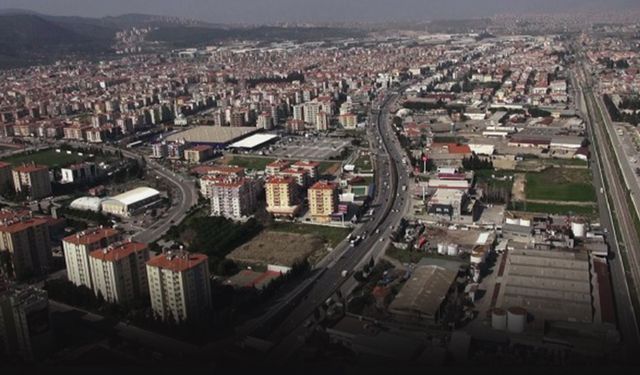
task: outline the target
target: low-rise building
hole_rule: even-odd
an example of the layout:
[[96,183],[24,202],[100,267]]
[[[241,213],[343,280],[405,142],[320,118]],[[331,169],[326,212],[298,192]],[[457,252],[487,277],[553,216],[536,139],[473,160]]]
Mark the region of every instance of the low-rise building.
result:
[[187,162],[196,164],[201,163],[213,157],[214,151],[213,147],[206,145],[197,145],[184,151],[184,157]]

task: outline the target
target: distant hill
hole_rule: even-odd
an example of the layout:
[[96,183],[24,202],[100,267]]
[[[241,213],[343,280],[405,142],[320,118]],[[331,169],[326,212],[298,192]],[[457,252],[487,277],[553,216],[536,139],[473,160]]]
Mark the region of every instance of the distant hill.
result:
[[330,39],[357,37],[365,35],[365,31],[345,28],[313,27],[284,27],[266,26],[239,28],[201,27],[190,27],[179,26],[175,27],[161,27],[149,33],[148,40],[167,43],[175,47],[183,47],[203,45],[229,40],[278,41],[289,40],[303,42],[322,41]]

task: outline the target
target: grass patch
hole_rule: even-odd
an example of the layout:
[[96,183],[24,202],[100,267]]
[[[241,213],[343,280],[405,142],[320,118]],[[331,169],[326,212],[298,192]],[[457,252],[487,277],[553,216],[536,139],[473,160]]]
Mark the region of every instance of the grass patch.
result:
[[250,157],[240,156],[234,155],[232,159],[228,164],[231,165],[235,165],[243,168],[255,170],[264,170],[268,164],[276,160],[275,158],[268,158]]
[[596,217],[598,212],[596,206],[587,206],[565,205],[547,204],[524,202],[511,202],[509,209],[517,211],[545,213],[556,215],[580,215]]
[[361,153],[354,163],[354,165],[357,171],[362,172],[373,171],[373,164],[369,155],[363,155]]
[[61,150],[59,154],[55,149],[50,149],[31,153],[26,153],[10,156],[2,159],[2,161],[6,162],[15,166],[20,164],[34,162],[40,165],[44,165],[50,168],[59,168],[83,161],[87,157],[78,155],[73,150],[71,154],[67,154],[65,150]]
[[391,258],[395,259],[402,263],[418,263],[421,259],[425,257],[425,253],[419,251],[407,249],[405,250],[397,248],[395,246],[391,246],[386,250],[385,254]]
[[595,202],[596,198],[595,188],[593,187],[591,174],[588,170],[578,169],[550,168],[542,172],[536,173],[527,173],[526,195],[528,199],[559,201]]
[[320,164],[318,168],[320,174],[326,174],[328,170],[332,169],[333,168],[338,165],[338,166],[342,163],[323,161],[325,162],[320,162]]
[[337,246],[352,230],[348,228],[345,228],[304,224],[277,222],[270,229],[274,231],[302,234],[312,234],[321,238],[332,247]]

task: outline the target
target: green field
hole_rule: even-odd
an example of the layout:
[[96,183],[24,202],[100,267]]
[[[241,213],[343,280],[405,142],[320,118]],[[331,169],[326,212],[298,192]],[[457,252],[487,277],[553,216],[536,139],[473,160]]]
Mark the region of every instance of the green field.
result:
[[77,155],[77,153],[67,154],[65,150],[61,150],[58,154],[54,149],[50,149],[31,153],[26,153],[3,158],[2,161],[15,165],[20,165],[20,164],[33,162],[37,164],[49,166],[49,168],[58,167],[65,167],[65,166],[83,161],[86,157]]
[[354,162],[354,165],[357,171],[360,172],[372,171],[373,167],[370,156],[368,155],[359,155],[358,159]]
[[240,156],[234,155],[232,159],[228,164],[231,165],[235,165],[243,168],[255,170],[264,170],[268,164],[276,160],[275,158],[250,157]]
[[513,202],[509,205],[509,209],[520,211],[542,213],[546,213],[556,215],[581,215],[594,217],[597,216],[597,206],[586,206],[545,204],[535,203]]
[[329,244],[329,246],[334,247],[344,239],[352,230],[348,228],[333,227],[316,225],[305,224],[287,223],[279,222],[274,224],[275,225],[269,229],[276,231],[301,234],[310,234],[317,235]]
[[527,173],[526,178],[526,195],[527,199],[538,200],[562,201],[593,202],[596,200],[596,193],[592,183],[592,178],[589,170],[584,169],[554,168],[550,168],[542,172],[536,173]]

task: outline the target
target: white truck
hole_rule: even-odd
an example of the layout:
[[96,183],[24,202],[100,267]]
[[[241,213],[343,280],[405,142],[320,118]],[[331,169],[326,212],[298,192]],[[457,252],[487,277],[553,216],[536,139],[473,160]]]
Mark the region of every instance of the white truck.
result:
[[348,273],[348,271],[346,270],[342,270],[341,274],[343,278],[347,277]]

